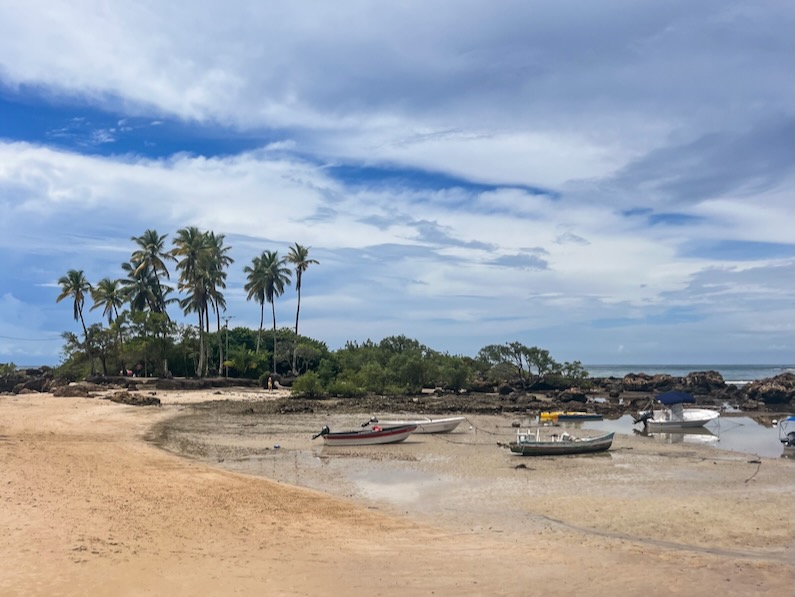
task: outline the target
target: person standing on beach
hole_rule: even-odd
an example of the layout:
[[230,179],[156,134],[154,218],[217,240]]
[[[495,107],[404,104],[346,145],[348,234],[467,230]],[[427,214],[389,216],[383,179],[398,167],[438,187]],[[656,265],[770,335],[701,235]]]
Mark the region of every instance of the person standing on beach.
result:
[[273,380],[271,376],[269,376],[267,383],[268,390],[271,391],[273,390]]

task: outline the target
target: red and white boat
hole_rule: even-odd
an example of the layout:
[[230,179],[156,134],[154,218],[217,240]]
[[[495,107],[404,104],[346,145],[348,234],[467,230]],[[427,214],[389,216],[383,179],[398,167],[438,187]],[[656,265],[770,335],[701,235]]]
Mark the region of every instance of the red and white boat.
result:
[[418,428],[416,424],[410,425],[382,426],[376,425],[358,430],[338,432],[331,432],[328,426],[323,426],[320,432],[312,437],[313,440],[321,436],[326,446],[354,446],[388,444],[402,442]]

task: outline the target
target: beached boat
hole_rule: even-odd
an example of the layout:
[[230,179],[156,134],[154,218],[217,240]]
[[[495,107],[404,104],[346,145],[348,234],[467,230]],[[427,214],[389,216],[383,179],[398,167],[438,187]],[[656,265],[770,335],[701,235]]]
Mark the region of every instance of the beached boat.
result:
[[331,432],[329,426],[323,426],[320,432],[312,437],[313,440],[321,436],[327,446],[355,446],[389,444],[401,442],[408,438],[416,429],[416,425],[385,426],[375,425],[366,429],[338,432]]
[[549,412],[541,412],[539,418],[541,422],[552,422],[575,421],[602,420],[603,416],[597,413],[573,411],[553,411]]
[[661,407],[657,409],[651,408],[638,414],[633,421],[637,423],[641,423],[650,430],[662,431],[670,429],[691,428],[700,427],[719,418],[720,413],[715,410],[700,408],[684,408],[684,404],[695,403],[695,397],[685,392],[672,391],[655,396]]
[[541,439],[539,429],[534,433],[529,430],[525,432],[518,432],[516,441],[509,444],[511,452],[524,456],[544,456],[582,454],[599,452],[608,450],[611,446],[615,434],[611,432],[599,436],[584,438],[574,437],[567,432],[552,435],[549,439]]
[[417,427],[414,433],[428,434],[429,433],[447,433],[453,431],[459,424],[465,420],[465,416],[452,416],[454,417],[437,418],[423,417],[398,420],[380,420],[373,416],[364,426],[371,425],[391,426],[414,425]]

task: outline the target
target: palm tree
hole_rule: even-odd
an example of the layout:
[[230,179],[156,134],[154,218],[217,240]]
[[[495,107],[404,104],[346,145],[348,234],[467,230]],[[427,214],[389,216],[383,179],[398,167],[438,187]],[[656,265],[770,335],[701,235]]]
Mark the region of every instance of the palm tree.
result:
[[279,257],[277,251],[265,251],[262,255],[262,266],[264,274],[265,286],[265,298],[272,306],[273,328],[273,373],[276,374],[276,328],[275,299],[283,294],[285,286],[291,284],[291,271],[286,265],[286,259]]
[[103,308],[103,316],[107,317],[109,326],[114,318],[118,318],[119,310],[123,305],[125,301],[124,291],[119,286],[119,281],[108,278],[104,278],[99,281],[95,287],[91,289],[91,293],[94,303],[90,309],[92,311],[101,307]]
[[92,288],[91,284],[87,281],[83,270],[78,270],[70,269],[67,274],[59,279],[58,283],[61,287],[61,293],[56,299],[56,303],[68,297],[73,299],[73,315],[75,321],[80,321],[85,335],[87,331],[82,312],[86,296],[91,292]]
[[[308,257],[310,247],[304,247],[296,242],[289,250],[285,260],[295,266],[296,281],[297,303],[295,326],[295,340],[297,343],[301,295],[302,281],[302,276],[311,264],[318,264],[318,261]],[[292,367],[293,374],[296,374],[296,350],[294,346],[293,350]]]
[[86,296],[91,292],[92,287],[86,278],[83,270],[78,270],[70,269],[67,274],[59,279],[58,283],[61,287],[61,292],[55,302],[59,302],[66,298],[71,298],[73,301],[73,315],[75,321],[80,321],[83,329],[88,357],[91,363],[91,371],[93,376],[94,370],[94,362],[87,330],[83,315],[83,308]]
[[264,319],[265,287],[266,282],[263,264],[265,253],[260,256],[253,258],[251,266],[245,266],[243,270],[247,275],[248,282],[244,285],[244,289],[247,293],[247,300],[255,299],[260,305],[261,311],[261,315],[257,338],[255,354],[259,354],[261,335]]
[[210,285],[209,290],[210,301],[217,318],[217,333],[219,349],[219,362],[218,369],[219,375],[223,369],[224,354],[221,339],[220,313],[222,309],[226,310],[226,300],[220,289],[226,288],[226,275],[225,269],[235,261],[227,254],[232,248],[224,245],[225,234],[216,235],[209,231],[207,240],[209,251],[208,259],[209,281]]
[[125,300],[130,303],[130,311],[135,312],[149,310],[156,311],[159,303],[158,293],[163,294],[163,288],[157,289],[157,279],[149,268],[142,268],[138,262],[133,261],[121,264],[121,266],[128,276],[119,281],[122,287],[121,292]]
[[179,290],[187,293],[187,297],[179,302],[185,314],[192,312],[197,313],[199,322],[199,364],[197,372],[200,376],[204,375],[206,367],[204,336],[205,325],[208,321],[208,314],[209,288],[211,284],[211,249],[208,241],[209,236],[195,227],[188,227],[177,231],[173,244],[172,255],[180,258],[176,267],[180,271]]
[[137,263],[137,274],[144,270],[149,270],[154,277],[157,294],[154,311],[166,313],[166,307],[160,280],[160,274],[169,279],[169,273],[165,262],[176,258],[164,248],[167,235],[159,235],[156,230],[148,229],[139,237],[130,237],[140,247],[131,255],[131,261]]

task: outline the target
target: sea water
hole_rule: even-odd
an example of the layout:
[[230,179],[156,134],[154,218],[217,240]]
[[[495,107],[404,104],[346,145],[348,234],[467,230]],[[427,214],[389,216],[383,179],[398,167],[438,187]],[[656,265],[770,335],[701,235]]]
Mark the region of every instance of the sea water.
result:
[[762,365],[728,365],[706,364],[683,365],[647,364],[619,364],[615,365],[583,365],[591,377],[615,377],[620,378],[631,373],[643,373],[651,375],[660,374],[666,374],[676,377],[683,377],[692,372],[699,371],[716,371],[721,374],[725,382],[736,385],[740,385],[757,380],[770,378],[788,372],[795,372],[795,365],[768,364]]

